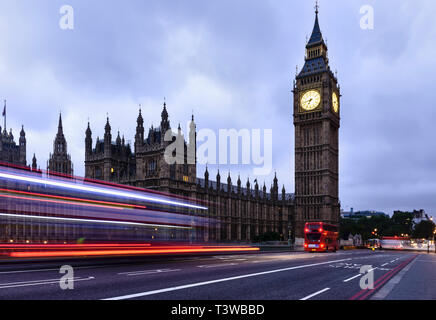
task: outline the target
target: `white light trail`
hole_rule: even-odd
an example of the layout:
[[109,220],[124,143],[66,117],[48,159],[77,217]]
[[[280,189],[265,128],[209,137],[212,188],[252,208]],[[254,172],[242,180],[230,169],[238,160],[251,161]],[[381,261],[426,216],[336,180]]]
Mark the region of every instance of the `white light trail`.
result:
[[102,220],[71,218],[50,217],[44,216],[21,215],[15,214],[10,214],[0,213],[0,217],[2,216],[14,218],[24,218],[38,220],[38,219],[47,220],[59,221],[82,222],[86,222],[106,224],[127,225],[137,226],[165,228],[190,229],[192,229],[191,227],[175,226],[168,225],[152,224],[141,223],[131,222],[116,221]]
[[5,173],[0,173],[0,178],[3,178],[18,181],[29,182],[44,185],[59,187],[81,191],[85,191],[109,195],[118,196],[129,198],[160,203],[171,205],[180,206],[195,209],[207,210],[209,208],[205,207],[181,202],[163,199],[147,196],[140,195],[132,192],[125,192],[105,189],[82,185],[79,185],[71,183],[55,181],[47,179],[40,179],[31,177],[27,177]]

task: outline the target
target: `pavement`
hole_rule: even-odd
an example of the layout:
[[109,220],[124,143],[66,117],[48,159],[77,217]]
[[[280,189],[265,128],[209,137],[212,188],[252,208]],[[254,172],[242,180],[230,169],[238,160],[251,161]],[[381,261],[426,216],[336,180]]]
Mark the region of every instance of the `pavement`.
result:
[[[121,258],[84,260],[31,262],[9,264],[0,263],[0,299],[19,300],[127,300],[136,299],[159,300],[347,300],[388,299],[427,300],[436,299],[436,255],[398,251],[382,251],[355,250],[332,253],[310,253],[298,252],[241,254],[232,255],[142,258]],[[361,266],[367,266],[374,278],[374,289],[361,290],[360,281],[371,277],[360,273]],[[69,264],[74,272],[67,282],[60,272],[60,267]],[[60,285],[68,283],[72,289],[62,289]]]

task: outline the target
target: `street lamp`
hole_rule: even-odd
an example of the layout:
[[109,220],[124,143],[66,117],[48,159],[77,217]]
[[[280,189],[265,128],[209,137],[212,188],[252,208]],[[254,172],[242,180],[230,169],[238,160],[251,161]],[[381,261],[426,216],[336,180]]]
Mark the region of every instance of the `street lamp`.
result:
[[436,229],[434,229],[433,236],[433,243],[435,252],[436,254],[436,244],[435,240],[436,234]]

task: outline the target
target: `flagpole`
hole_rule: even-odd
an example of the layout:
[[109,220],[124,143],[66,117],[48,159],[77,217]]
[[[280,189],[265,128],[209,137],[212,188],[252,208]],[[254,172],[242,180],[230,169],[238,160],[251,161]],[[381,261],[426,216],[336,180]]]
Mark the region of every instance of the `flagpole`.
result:
[[6,123],[6,100],[4,100],[4,113],[3,111],[4,115],[4,131],[7,132]]

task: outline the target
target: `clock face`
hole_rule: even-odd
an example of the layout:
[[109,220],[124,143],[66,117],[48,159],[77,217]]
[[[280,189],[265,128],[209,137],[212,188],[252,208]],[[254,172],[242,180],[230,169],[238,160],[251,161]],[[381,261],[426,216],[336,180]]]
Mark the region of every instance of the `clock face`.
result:
[[321,101],[321,97],[319,92],[315,90],[311,90],[307,92],[306,92],[301,98],[300,104],[302,109],[306,111],[311,111],[316,109],[319,105]]
[[332,104],[334,112],[337,113],[339,112],[339,102],[337,94],[334,92],[332,95]]

